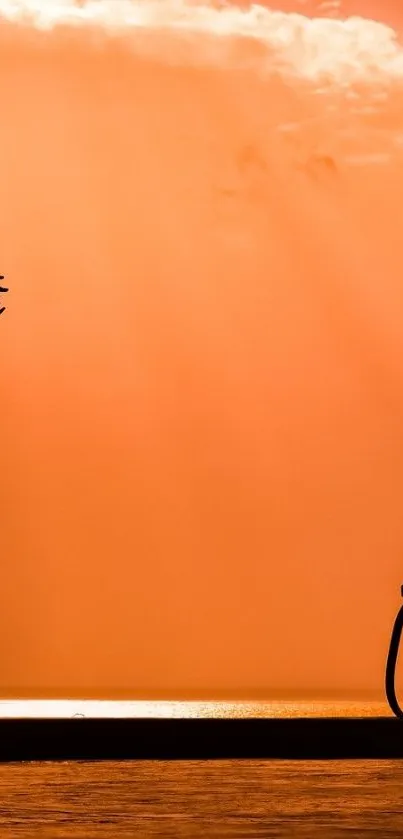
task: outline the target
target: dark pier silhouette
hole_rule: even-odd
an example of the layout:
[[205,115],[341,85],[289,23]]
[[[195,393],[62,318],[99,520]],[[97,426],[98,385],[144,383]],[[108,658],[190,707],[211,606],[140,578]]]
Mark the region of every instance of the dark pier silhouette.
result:
[[384,759],[403,758],[403,725],[394,717],[364,718],[184,718],[180,719],[150,718],[101,719],[76,717],[67,719],[0,719],[0,761],[41,760],[61,760],[194,759],[327,759]]

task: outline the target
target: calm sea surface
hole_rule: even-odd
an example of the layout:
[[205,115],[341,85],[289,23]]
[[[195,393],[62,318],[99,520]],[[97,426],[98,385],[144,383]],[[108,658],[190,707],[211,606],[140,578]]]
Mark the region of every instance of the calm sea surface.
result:
[[[153,762],[83,762],[11,764],[0,766],[0,837],[32,837],[84,839],[95,837],[206,837],[300,837],[328,839],[339,837],[403,837],[403,761],[356,761],[308,762],[272,761]],[[321,715],[385,715],[385,705],[346,703],[194,703],[135,703],[53,702],[44,704],[0,703],[0,714],[7,715],[43,715],[68,716],[75,714],[120,716],[135,715],[198,715],[230,716],[237,715]]]

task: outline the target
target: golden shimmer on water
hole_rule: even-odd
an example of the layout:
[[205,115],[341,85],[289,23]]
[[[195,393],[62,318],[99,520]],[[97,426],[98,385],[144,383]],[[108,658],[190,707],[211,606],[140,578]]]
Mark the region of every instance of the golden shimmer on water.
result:
[[260,6],[251,10],[166,2],[51,4],[0,0],[0,185],[0,270],[11,289],[0,325],[2,430],[0,627],[2,638],[0,693],[5,696],[57,694],[163,696],[233,693],[270,696],[272,690],[380,690],[390,627],[397,606],[403,554],[403,344],[401,318],[403,291],[403,53],[393,32],[368,20],[372,16],[400,29],[399,3],[358,0],[325,7],[320,2],[273,4],[288,12],[298,9],[317,18],[279,16]]
[[255,718],[332,717],[372,717],[387,716],[390,712],[383,702],[357,701],[274,701],[269,702],[189,701],[137,701],[57,700],[0,700],[0,718],[70,718],[76,716],[90,718],[240,718],[251,717]]

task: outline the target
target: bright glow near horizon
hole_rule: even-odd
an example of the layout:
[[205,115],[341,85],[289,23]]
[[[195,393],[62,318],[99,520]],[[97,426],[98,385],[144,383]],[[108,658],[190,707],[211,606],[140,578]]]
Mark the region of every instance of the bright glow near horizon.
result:
[[138,701],[76,700],[0,700],[0,718],[69,718],[73,717],[106,718],[166,718],[279,717],[374,716],[383,716],[389,713],[385,703],[351,701],[287,701],[257,702],[195,701]]

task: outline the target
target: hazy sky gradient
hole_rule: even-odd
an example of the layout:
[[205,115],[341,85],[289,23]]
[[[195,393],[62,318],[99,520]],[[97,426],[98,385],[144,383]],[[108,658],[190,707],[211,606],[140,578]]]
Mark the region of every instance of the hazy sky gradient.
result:
[[[0,138],[0,268],[12,290],[0,323],[2,420],[0,625],[2,641],[0,695],[18,687],[48,689],[142,693],[248,691],[381,689],[386,648],[403,576],[403,334],[402,330],[403,274],[403,82],[395,81],[374,101],[371,85],[353,86],[353,96],[268,74],[263,46],[239,39],[227,49],[200,35],[213,57],[189,65],[189,52],[166,33],[141,55],[126,41],[66,30],[44,35],[3,25],[0,31],[0,94],[3,111]],[[382,2],[345,2],[345,13],[375,14]],[[398,26],[397,3],[382,3],[384,18]]]

